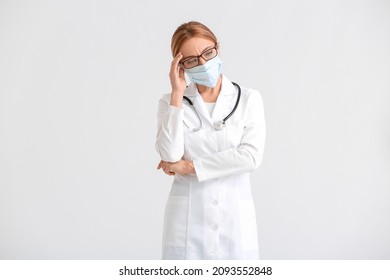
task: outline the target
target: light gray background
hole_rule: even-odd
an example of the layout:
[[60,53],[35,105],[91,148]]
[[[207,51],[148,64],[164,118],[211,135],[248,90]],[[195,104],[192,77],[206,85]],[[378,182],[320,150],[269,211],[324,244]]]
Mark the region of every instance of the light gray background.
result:
[[161,95],[170,91],[168,75],[171,60],[170,47],[171,35],[179,24],[191,20],[202,21],[215,32],[221,44],[223,71],[231,80],[260,91],[264,99],[267,128],[266,146],[262,166],[252,175],[253,191],[256,206],[262,259],[390,259],[390,1],[347,1],[208,1],[8,1],[0,0],[0,259],[159,259],[164,205],[173,179],[155,169],[160,158],[154,148],[157,103]]

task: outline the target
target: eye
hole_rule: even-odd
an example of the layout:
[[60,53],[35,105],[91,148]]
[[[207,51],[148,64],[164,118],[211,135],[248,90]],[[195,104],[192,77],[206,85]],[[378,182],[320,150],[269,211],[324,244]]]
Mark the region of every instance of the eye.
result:
[[191,58],[187,60],[183,63],[188,67],[193,66],[193,65],[197,65],[198,61],[198,59],[196,58]]
[[195,63],[197,60],[197,58],[192,58],[186,61],[189,63]]
[[208,50],[202,55],[206,58],[210,58],[214,56],[215,54],[215,49],[210,49],[212,50]]

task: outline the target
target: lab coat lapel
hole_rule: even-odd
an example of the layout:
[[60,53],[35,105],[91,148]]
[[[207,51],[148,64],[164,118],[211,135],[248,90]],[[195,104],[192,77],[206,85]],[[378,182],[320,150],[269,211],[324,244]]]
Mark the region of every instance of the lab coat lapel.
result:
[[211,117],[210,117],[206,107],[200,94],[197,89],[196,85],[192,81],[188,86],[185,91],[184,95],[188,97],[192,100],[194,107],[199,116],[202,120],[204,126],[206,122],[212,125],[213,125],[213,123]]
[[211,125],[213,125],[213,122],[206,107],[202,98],[200,94],[198,93],[196,96],[194,104],[194,106],[203,120],[207,122]]
[[235,102],[235,98],[232,98],[232,96],[236,91],[235,87],[227,77],[223,75],[222,78],[222,83],[221,90],[219,94],[211,117],[210,116],[204,103],[202,98],[197,89],[196,84],[192,83],[188,86],[184,94],[192,99],[195,108],[202,119],[203,122],[209,123],[209,125],[214,126],[214,123],[222,120],[230,113],[234,106],[234,104],[231,104],[233,99]]
[[223,120],[229,112],[228,111],[230,107],[229,103],[225,95],[221,94],[220,94],[217,99],[214,109],[212,113],[212,122],[214,123]]
[[221,89],[220,94],[219,93],[212,115],[212,123],[214,123],[223,120],[231,111],[235,104],[231,104],[232,98],[232,94],[236,93],[235,92],[235,88],[231,81],[229,80],[224,76],[223,76]]

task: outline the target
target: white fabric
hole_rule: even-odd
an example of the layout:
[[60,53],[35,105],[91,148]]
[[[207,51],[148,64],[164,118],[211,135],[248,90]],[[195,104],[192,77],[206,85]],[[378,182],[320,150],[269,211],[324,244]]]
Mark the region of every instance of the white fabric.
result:
[[215,102],[211,103],[212,102],[208,103],[210,102],[205,102],[206,108],[210,116],[212,115],[213,110],[215,106]]
[[192,100],[204,126],[200,131],[193,131],[189,128],[200,127],[199,117],[185,101],[181,109],[170,105],[170,94],[165,95],[159,100],[158,115],[158,125],[156,147],[163,161],[175,162],[181,159],[192,160],[197,175],[176,175],[166,204],[164,218],[162,259],[258,259],[258,245],[255,209],[251,192],[249,172],[258,167],[262,161],[266,132],[266,128],[262,97],[258,91],[240,86],[242,90],[240,103],[236,111],[226,123],[226,128],[219,131],[215,130],[213,124],[223,119],[234,107],[237,97],[237,88],[223,75],[221,90],[211,116],[208,112],[201,96],[198,92],[195,84],[191,83],[187,88],[184,94]]

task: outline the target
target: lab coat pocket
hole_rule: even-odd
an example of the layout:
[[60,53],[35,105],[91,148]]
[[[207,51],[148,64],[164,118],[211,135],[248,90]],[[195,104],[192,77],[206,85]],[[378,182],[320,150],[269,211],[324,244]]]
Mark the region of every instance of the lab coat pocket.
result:
[[240,144],[243,133],[244,127],[244,121],[242,120],[235,120],[229,121],[229,119],[226,123],[226,140],[227,148],[237,147]]
[[242,238],[242,243],[245,250],[252,250],[258,248],[257,229],[256,217],[254,205],[252,200],[241,200],[240,203],[241,228]]
[[188,204],[188,197],[184,196],[169,196],[165,207],[164,224],[163,242],[165,246],[185,247],[186,241],[187,222]]

